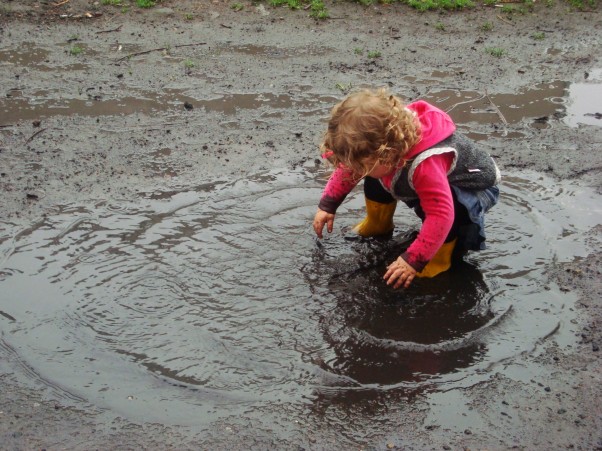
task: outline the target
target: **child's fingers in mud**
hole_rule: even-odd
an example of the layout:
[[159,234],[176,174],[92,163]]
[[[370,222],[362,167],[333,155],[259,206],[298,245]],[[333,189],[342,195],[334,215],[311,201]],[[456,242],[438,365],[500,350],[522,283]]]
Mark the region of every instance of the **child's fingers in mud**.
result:
[[387,285],[393,285],[394,290],[404,285],[404,288],[408,288],[416,275],[416,270],[412,267],[400,256],[398,259],[389,265],[383,278],[386,281]]
[[326,224],[327,227],[327,231],[332,234],[334,222],[334,214],[325,212],[325,211],[319,209],[314,218],[313,225],[314,230],[318,238],[323,238],[323,229]]

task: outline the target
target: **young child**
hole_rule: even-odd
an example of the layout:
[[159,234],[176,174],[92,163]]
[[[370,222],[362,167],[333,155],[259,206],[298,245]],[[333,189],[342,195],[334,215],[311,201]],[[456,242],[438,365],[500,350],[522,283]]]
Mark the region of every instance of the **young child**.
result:
[[384,279],[388,285],[408,287],[415,277],[433,277],[450,268],[453,259],[463,256],[467,251],[484,249],[484,214],[498,201],[500,173],[493,159],[485,152],[477,148],[473,142],[457,132],[454,123],[445,112],[423,101],[418,101],[405,106],[399,98],[382,89],[377,91],[362,91],[350,95],[333,108],[322,145],[323,155],[335,168],[323,192],[313,224],[317,236],[321,239],[324,226],[332,233],[336,210],[350,191],[363,178],[367,217],[353,228],[362,236],[372,236],[389,233],[394,229],[393,216],[398,199],[412,207],[423,222],[417,237],[406,251],[388,266]]

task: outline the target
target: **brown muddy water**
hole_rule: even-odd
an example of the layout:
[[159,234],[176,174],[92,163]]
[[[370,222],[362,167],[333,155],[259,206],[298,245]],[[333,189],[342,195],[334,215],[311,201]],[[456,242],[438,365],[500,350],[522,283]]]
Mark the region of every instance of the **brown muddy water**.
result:
[[[417,401],[430,407],[426,424],[479,428],[477,416],[456,414],[462,389],[501,374],[520,381],[539,377],[539,369],[526,358],[550,338],[564,345],[576,344],[574,296],[550,282],[545,272],[551,263],[576,260],[591,253],[584,234],[602,221],[599,200],[592,191],[534,173],[516,173],[503,179],[501,202],[487,215],[488,250],[468,256],[464,264],[432,280],[417,280],[410,289],[394,291],[381,283],[385,266],[401,252],[419,223],[402,205],[396,215],[397,227],[391,239],[357,239],[348,230],[362,215],[362,194],[356,191],[339,211],[336,232],[319,242],[314,238],[310,223],[327,174],[311,165],[295,170],[276,170],[233,181],[219,180],[170,192],[150,192],[136,201],[91,200],[86,204],[62,204],[26,229],[0,221],[0,346],[16,357],[31,380],[41,381],[66,404],[88,403],[134,420],[207,427],[232,418],[261,419],[275,437],[290,438],[298,429],[326,427],[352,439],[386,435],[397,415],[407,415]],[[302,114],[325,114],[336,98],[316,95],[301,85],[295,94],[222,94],[206,100],[180,88],[155,92],[130,90],[127,98],[110,91],[65,92],[49,89],[31,91],[12,87],[0,101],[0,125],[58,115],[106,116],[176,111],[185,101],[223,116],[225,126],[234,126],[237,109],[259,110],[269,118],[293,107]],[[423,97],[438,104],[460,123],[499,124],[495,133],[512,139],[523,137],[506,125],[521,123],[542,130],[558,120],[569,126],[600,125],[602,71],[597,70],[582,84],[553,81],[513,94],[460,91],[443,87],[447,73],[431,73],[432,84]],[[0,52],[0,61],[54,68],[48,54],[34,46]],[[162,163],[172,150],[164,148],[151,155],[151,164],[156,173],[176,177],[176,171]],[[485,139],[488,135],[472,132],[473,139]]]
[[[313,93],[303,94],[312,86],[299,86],[296,94],[246,93],[216,95],[210,99],[198,97],[193,90],[166,87],[162,92],[128,88],[128,96],[123,95],[119,81],[104,87],[65,88],[22,90],[17,79],[14,86],[7,88],[4,98],[0,98],[0,125],[12,124],[20,120],[36,120],[58,115],[70,116],[74,115],[98,117],[139,113],[153,114],[181,109],[182,104],[189,104],[207,111],[225,115],[222,125],[231,128],[234,124],[227,119],[241,109],[268,110],[261,113],[263,117],[277,117],[281,111],[294,109],[299,112],[300,116],[326,113],[325,105],[331,105],[339,99],[331,96],[317,96]],[[582,124],[601,125],[602,83],[602,69],[596,68],[589,71],[583,83],[570,83],[559,80],[542,83],[512,94],[496,93],[486,94],[443,87],[456,69],[450,67],[450,72],[434,71],[421,82],[428,87],[421,98],[432,101],[450,113],[457,123],[499,124],[498,134],[510,138],[522,138],[520,133],[507,131],[513,123],[525,122],[534,128],[549,128],[552,121],[559,120],[574,128]],[[65,66],[48,50],[26,41],[17,49],[0,50],[0,64],[10,67],[32,67],[42,72],[59,73],[66,70],[85,73],[88,67],[84,62]],[[230,52],[239,52],[266,57],[288,57],[287,52],[274,47],[239,45],[230,45],[212,50],[218,53],[226,49]],[[473,139],[485,139],[492,134],[472,133]],[[135,51],[138,47],[130,45],[120,50]],[[329,49],[316,49],[312,53],[328,53]],[[414,78],[406,76],[406,81],[414,83]],[[90,49],[85,49],[89,53],[95,53]]]

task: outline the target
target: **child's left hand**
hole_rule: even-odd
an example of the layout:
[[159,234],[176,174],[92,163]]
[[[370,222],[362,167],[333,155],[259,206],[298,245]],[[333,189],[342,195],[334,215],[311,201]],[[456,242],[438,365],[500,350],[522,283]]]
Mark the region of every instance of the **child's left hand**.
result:
[[416,275],[417,271],[400,256],[397,260],[392,263],[387,267],[387,271],[384,276],[384,279],[389,286],[394,283],[393,288],[398,288],[403,285],[405,289],[408,288]]

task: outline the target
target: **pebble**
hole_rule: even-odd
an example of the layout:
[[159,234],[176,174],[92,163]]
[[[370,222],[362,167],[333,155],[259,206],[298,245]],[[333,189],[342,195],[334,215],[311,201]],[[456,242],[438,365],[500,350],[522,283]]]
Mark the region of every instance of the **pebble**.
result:
[[153,12],[159,15],[169,16],[174,14],[174,10],[170,8],[165,7],[163,8],[156,8]]

